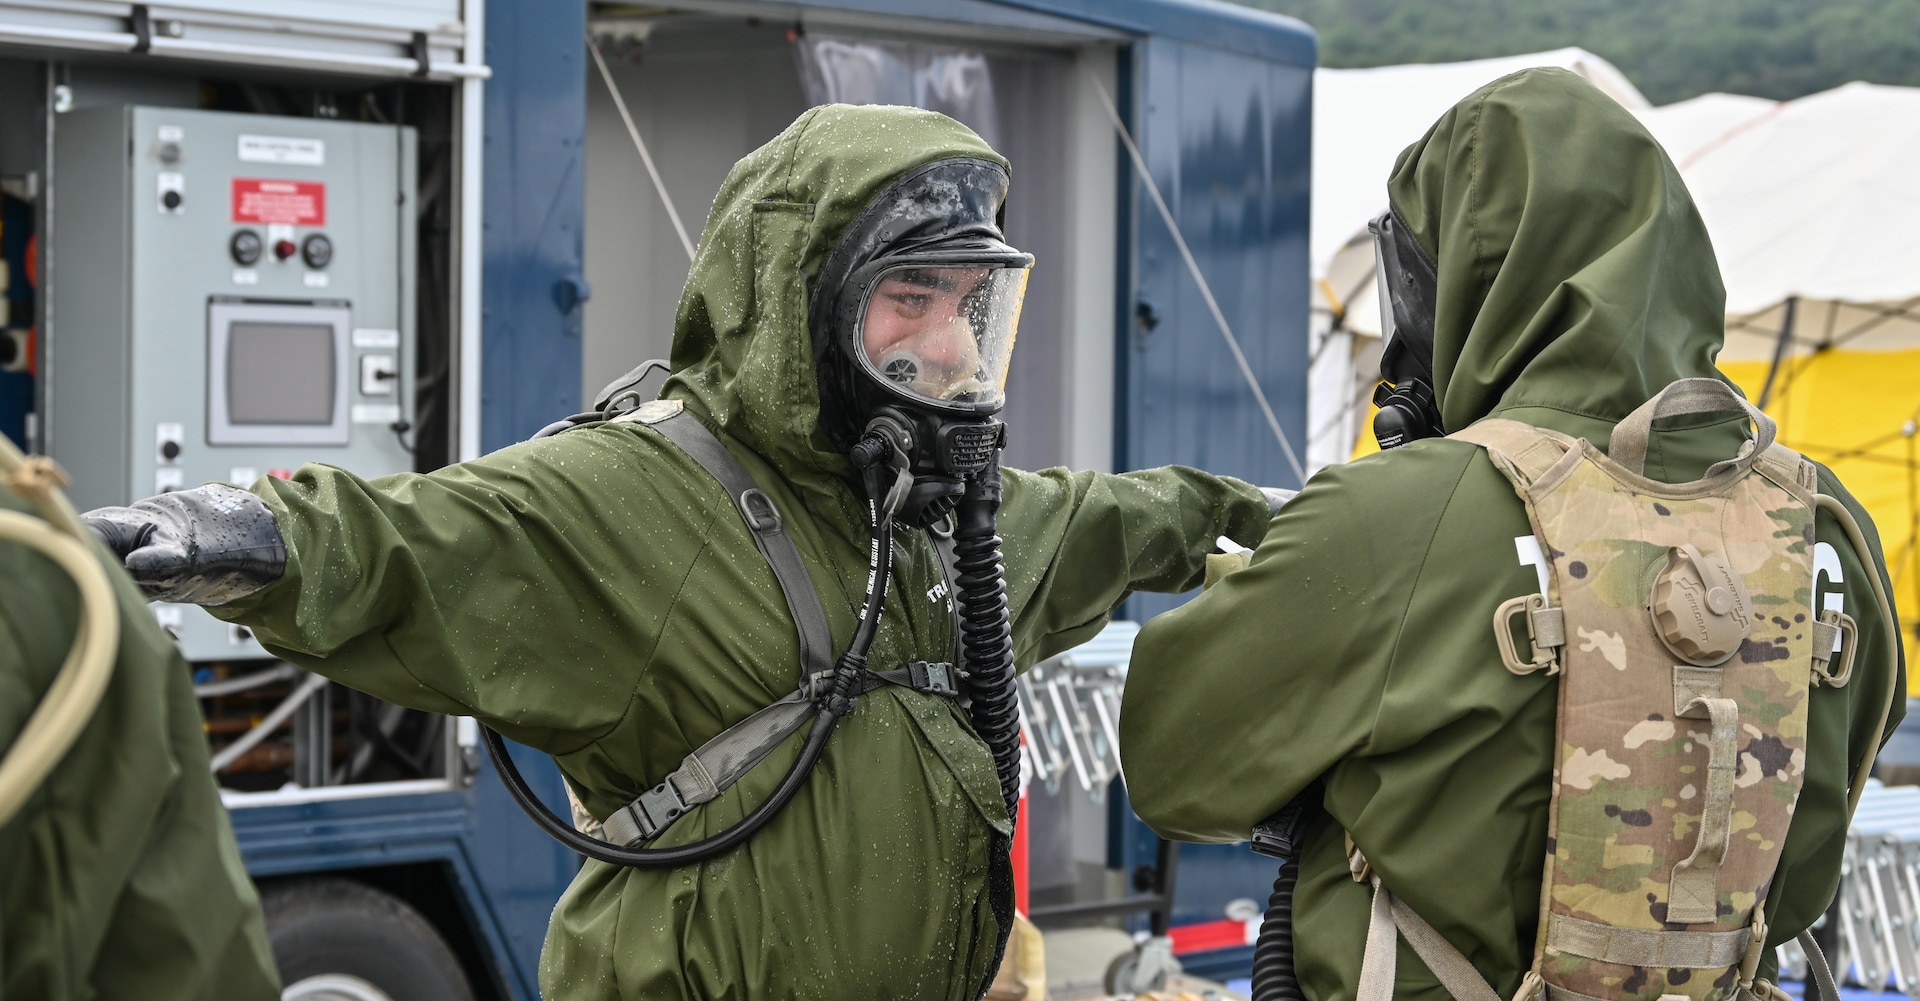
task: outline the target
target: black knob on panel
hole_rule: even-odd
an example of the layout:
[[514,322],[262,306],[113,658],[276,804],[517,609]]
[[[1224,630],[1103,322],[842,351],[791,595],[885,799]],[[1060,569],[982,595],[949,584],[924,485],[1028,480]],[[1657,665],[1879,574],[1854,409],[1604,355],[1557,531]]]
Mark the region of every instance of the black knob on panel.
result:
[[307,236],[302,245],[302,256],[308,267],[315,269],[325,268],[332,260],[333,248],[330,239],[323,234],[316,233]]
[[183,201],[183,196],[178,190],[168,190],[163,193],[161,197],[161,201],[164,207],[168,210],[178,209]]
[[172,440],[168,440],[163,443],[160,448],[161,454],[166,461],[172,461],[178,458],[182,450],[180,443]]
[[255,230],[243,229],[235,232],[230,241],[230,253],[235,262],[244,266],[250,266],[258,262],[263,253],[264,245],[260,236]]

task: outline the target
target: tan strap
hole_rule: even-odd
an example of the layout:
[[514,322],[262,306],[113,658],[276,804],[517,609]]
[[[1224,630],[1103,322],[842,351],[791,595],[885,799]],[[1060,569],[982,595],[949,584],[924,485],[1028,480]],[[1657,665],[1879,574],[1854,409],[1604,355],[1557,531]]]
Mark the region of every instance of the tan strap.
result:
[[1703,377],[1675,380],[1616,424],[1611,436],[1607,455],[1612,461],[1635,475],[1643,475],[1653,422],[1659,418],[1689,414],[1728,411],[1745,412],[1755,425],[1757,436],[1750,448],[1734,458],[1716,463],[1706,471],[1706,479],[1733,468],[1749,468],[1773,447],[1777,427],[1772,419],[1749,403],[1728,384],[1717,379]]
[[1675,865],[1670,882],[1667,921],[1674,923],[1705,923],[1717,920],[1718,875],[1729,845],[1737,758],[1738,706],[1734,699],[1698,697],[1687,703],[1680,716],[1686,717],[1704,706],[1710,719],[1709,757],[1705,800],[1696,844],[1691,856]]
[[[1813,463],[1797,452],[1777,443],[1762,453],[1756,465],[1758,469],[1771,480],[1791,491],[1795,487],[1809,495],[1817,490],[1817,470]],[[1811,504],[1810,496],[1802,499]]]
[[1392,1001],[1397,970],[1397,933],[1392,914],[1390,900],[1377,876],[1372,876],[1373,893],[1370,916],[1356,1001]]
[[1557,913],[1549,914],[1546,944],[1548,948],[1563,953],[1614,964],[1657,968],[1724,969],[1736,965],[1745,954],[1751,937],[1745,928],[1719,932],[1659,931],[1613,927]]
[[1392,1001],[1397,967],[1397,937],[1404,937],[1449,994],[1459,1001],[1503,1001],[1500,997],[1458,949],[1415,912],[1384,887],[1378,875],[1373,873],[1371,880],[1374,892],[1365,952],[1356,1001]]
[[1516,421],[1500,418],[1488,418],[1477,422],[1447,437],[1480,445],[1488,450],[1494,462],[1523,484],[1531,484],[1547,472],[1577,445],[1575,440],[1563,434]]

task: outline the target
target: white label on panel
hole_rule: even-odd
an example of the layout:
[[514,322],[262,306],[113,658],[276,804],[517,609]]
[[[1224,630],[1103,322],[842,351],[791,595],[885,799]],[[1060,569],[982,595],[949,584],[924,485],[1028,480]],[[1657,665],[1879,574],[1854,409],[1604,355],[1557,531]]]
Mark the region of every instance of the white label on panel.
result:
[[179,215],[184,212],[184,175],[176,172],[161,172],[156,175],[157,199],[156,207],[161,214]]
[[301,138],[253,135],[238,136],[238,156],[241,161],[280,164],[319,166],[325,163],[325,146],[322,140]]
[[154,492],[158,494],[180,489],[184,484],[184,471],[177,467],[163,467],[156,470]]
[[237,466],[232,468],[227,482],[241,486],[249,486],[260,477],[256,468],[252,467]]
[[323,288],[328,286],[329,282],[327,273],[315,271],[306,271],[303,277],[304,286],[311,288]]
[[276,243],[283,240],[292,241],[294,233],[294,228],[291,224],[283,223],[268,224],[268,234],[267,241],[269,245]]
[[235,268],[232,275],[233,283],[237,285],[257,285],[259,281],[259,274],[257,270],[252,268]]
[[399,347],[399,331],[390,329],[357,328],[352,331],[352,345],[357,348],[377,348],[394,349]]
[[391,424],[400,420],[400,407],[396,404],[356,404],[351,407],[351,421],[356,424]]
[[162,125],[157,127],[156,133],[158,141],[167,142],[178,142],[184,139],[184,129],[177,125]]

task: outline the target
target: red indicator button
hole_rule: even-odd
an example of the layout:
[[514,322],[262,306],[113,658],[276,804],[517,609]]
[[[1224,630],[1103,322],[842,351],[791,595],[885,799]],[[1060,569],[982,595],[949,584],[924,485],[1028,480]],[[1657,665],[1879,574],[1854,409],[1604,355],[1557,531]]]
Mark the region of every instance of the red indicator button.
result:
[[275,242],[273,248],[276,259],[285,260],[293,256],[297,250],[296,244],[291,239],[282,239]]

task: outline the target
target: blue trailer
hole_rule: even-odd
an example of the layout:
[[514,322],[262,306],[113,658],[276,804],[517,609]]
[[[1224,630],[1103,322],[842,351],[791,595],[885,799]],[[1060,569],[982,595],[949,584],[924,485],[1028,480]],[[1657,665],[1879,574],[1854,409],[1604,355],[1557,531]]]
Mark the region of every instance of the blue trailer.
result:
[[[83,466],[78,442],[116,436],[123,446],[80,504],[119,503],[187,479],[228,479],[337,455],[309,442],[220,439],[234,428],[194,416],[231,373],[195,360],[143,403],[147,338],[194,335],[237,344],[252,305],[353,314],[334,325],[353,419],[340,434],[373,459],[430,468],[521,441],[643,358],[664,356],[687,257],[673,218],[693,235],[729,164],[822,99],[922,103],[966,120],[1014,161],[1009,238],[1038,255],[1008,412],[1011,463],[1123,470],[1177,461],[1267,484],[1297,486],[1285,443],[1305,440],[1308,296],[1307,233],[1314,36],[1298,22],[1206,0],[672,0],[657,4],[420,0],[374,7],[314,0],[268,14],[241,0],[194,0],[170,6],[0,2],[0,85],[35,98],[0,109],[10,333],[0,349],[0,432]],[[455,970],[425,996],[532,999],[546,919],[579,863],[520,814],[477,749],[473,722],[408,713],[274,669],[247,635],[160,608],[192,650],[241,850],[267,901],[282,965],[309,996],[390,997],[378,968],[313,965],[358,919],[415,966]],[[1162,847],[1127,810],[1119,788],[1089,798],[1035,793],[1033,911],[1050,922],[1119,921],[1171,932],[1189,967],[1221,978],[1245,974],[1244,899],[1262,897],[1271,869],[1240,847]],[[391,237],[347,232],[300,207],[301,185],[322,185],[336,207],[365,194],[318,153],[367,139],[398,174],[402,223]],[[99,272],[84,253],[89,225],[163,246],[216,202],[219,234],[200,277],[221,286],[207,294],[141,278],[146,260]],[[352,274],[307,250],[323,225],[336,243],[392,255],[395,278]],[[134,387],[121,424],[70,408],[104,367]],[[231,122],[242,115],[238,173],[208,178],[198,138]],[[529,751],[519,765],[557,812],[569,808],[556,770]],[[94,314],[99,284],[81,296],[81,269],[119,277],[124,314]],[[121,175],[95,177],[81,166],[90,128],[126,161]],[[840,71],[850,53],[891,67],[878,84]],[[124,341],[91,344],[79,316],[123,326]],[[213,476],[187,463],[221,446],[257,450],[219,454]],[[1126,614],[1143,620],[1172,602],[1136,597]],[[242,230],[264,239],[266,260],[244,261]],[[934,86],[934,67],[958,68],[966,87]],[[191,397],[193,415],[165,417],[168,400]],[[1136,171],[1109,105],[1147,168]],[[173,334],[151,325],[178,313]]]

